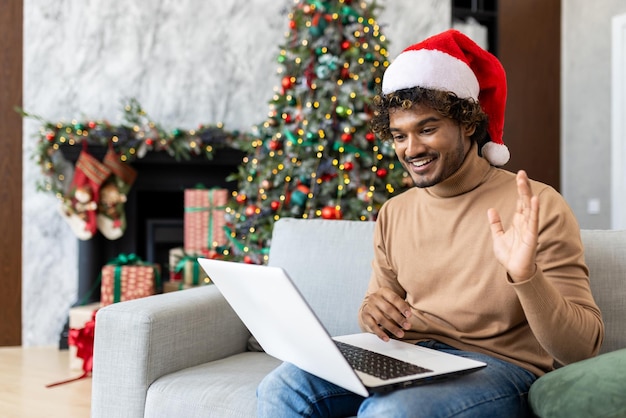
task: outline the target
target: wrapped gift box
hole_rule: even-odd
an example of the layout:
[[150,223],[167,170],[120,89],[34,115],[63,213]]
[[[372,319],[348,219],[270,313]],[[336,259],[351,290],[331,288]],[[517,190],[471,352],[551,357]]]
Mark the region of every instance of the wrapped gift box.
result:
[[[84,328],[86,324],[94,318],[94,314],[102,305],[98,302],[90,304],[71,308],[69,312],[69,322],[70,334],[75,330],[80,330]],[[71,370],[82,371],[84,360],[77,356],[77,347],[75,343],[72,343],[72,338],[70,338],[69,351],[70,359],[69,366]]]
[[183,259],[185,253],[183,247],[176,247],[169,250],[168,264],[169,282],[182,282],[183,276],[182,271],[179,270],[178,267],[179,262]]
[[208,284],[210,281],[206,274],[197,261],[197,257],[211,257],[210,253],[194,254],[187,254],[182,247],[177,247],[169,250],[169,259],[170,281],[175,282],[181,282],[187,285],[195,286],[197,285]]
[[106,306],[113,303],[135,299],[148,296],[155,294],[157,289],[160,285],[160,266],[157,264],[145,263],[139,261],[134,264],[118,265],[111,263],[104,266],[101,271],[101,305]]
[[228,200],[229,192],[227,189],[201,189],[186,189],[184,192],[184,240],[183,246],[186,253],[193,254],[199,254],[211,249],[223,246],[227,244],[227,239],[224,227],[226,223],[225,216],[225,208]]

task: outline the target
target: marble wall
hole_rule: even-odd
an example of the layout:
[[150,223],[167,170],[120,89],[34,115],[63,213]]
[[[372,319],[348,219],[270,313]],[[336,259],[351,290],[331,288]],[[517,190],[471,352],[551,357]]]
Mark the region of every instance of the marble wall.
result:
[[[122,104],[129,98],[137,98],[152,119],[167,127],[194,127],[201,123],[211,124],[221,122],[229,129],[245,130],[264,119],[274,87],[278,85],[276,57],[287,26],[287,13],[292,4],[292,0],[175,0],[156,0],[149,2],[138,0],[24,0],[24,78],[23,105],[25,110],[51,121],[70,121],[75,118],[107,119],[113,123],[120,122]],[[39,124],[30,118],[24,121],[23,234],[23,346],[56,345],[72,303],[76,303],[78,250],[77,240],[58,212],[59,201],[47,194],[36,191],[35,184],[41,173],[31,158]],[[378,0],[383,7],[378,20],[390,42],[390,58],[398,54],[403,48],[425,37],[450,27],[450,3],[437,0]]]

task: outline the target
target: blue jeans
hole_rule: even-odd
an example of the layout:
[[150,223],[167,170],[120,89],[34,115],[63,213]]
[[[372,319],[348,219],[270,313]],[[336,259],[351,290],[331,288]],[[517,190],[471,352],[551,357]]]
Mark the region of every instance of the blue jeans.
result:
[[349,416],[387,418],[434,417],[454,417],[507,418],[531,416],[527,401],[527,392],[537,376],[518,366],[483,354],[458,350],[436,341],[426,341],[418,344],[428,347],[485,362],[487,367],[469,374],[410,388],[396,390],[388,393],[378,394],[365,398],[312,375],[288,363],[284,363],[268,375],[260,384],[257,390],[258,405],[257,416],[261,418],[316,417],[345,417]]

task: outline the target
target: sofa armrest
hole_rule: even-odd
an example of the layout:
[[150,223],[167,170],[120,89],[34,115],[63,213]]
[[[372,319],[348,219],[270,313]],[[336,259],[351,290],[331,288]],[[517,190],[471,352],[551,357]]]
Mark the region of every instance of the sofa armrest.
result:
[[113,304],[102,308],[97,312],[95,334],[92,381],[92,418],[143,417],[147,390],[156,379],[172,372],[230,356],[245,351],[250,334],[215,286],[210,285]]

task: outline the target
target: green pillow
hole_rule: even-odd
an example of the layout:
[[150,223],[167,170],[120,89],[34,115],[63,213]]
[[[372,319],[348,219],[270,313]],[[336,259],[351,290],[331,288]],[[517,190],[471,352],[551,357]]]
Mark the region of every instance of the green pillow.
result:
[[573,417],[583,417],[587,418],[600,417],[606,418],[617,417],[626,417],[626,349],[621,349],[568,365],[544,375],[537,380],[531,387],[529,393],[529,402],[535,415],[540,418]]

